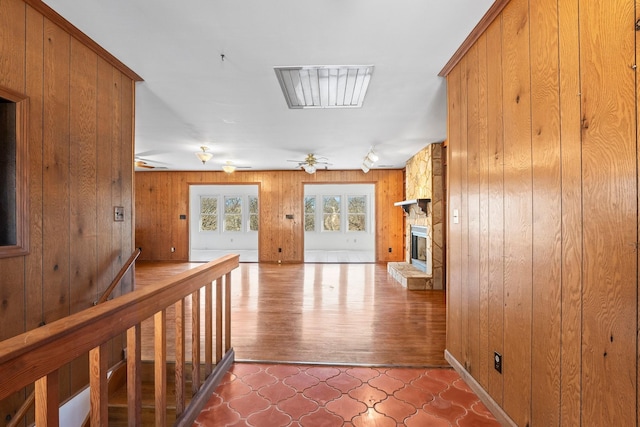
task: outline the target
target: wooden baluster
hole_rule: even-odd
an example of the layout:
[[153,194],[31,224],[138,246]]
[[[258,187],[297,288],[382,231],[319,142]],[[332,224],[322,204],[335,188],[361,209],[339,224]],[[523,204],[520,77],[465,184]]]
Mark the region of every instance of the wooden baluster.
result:
[[128,410],[128,423],[129,427],[136,427],[142,424],[141,418],[142,408],[142,383],[141,360],[141,325],[137,324],[127,330],[127,388]]
[[59,427],[59,385],[58,372],[57,370],[39,379],[35,383],[35,424],[39,427]]
[[90,371],[89,369],[90,391],[90,425],[93,427],[108,426],[108,383],[107,379],[108,363],[108,347],[106,343],[90,350],[89,355]]
[[231,348],[231,293],[230,289],[231,281],[231,274],[230,272],[225,275],[225,339],[225,355]]
[[222,311],[222,278],[218,278],[216,281],[216,365],[222,358],[222,318],[223,320]]
[[191,294],[192,304],[192,396],[200,389],[200,289]]
[[176,360],[175,365],[176,418],[184,411],[185,407],[185,359],[185,300],[182,299],[175,303],[175,353]]
[[213,353],[212,324],[213,320],[212,315],[212,284],[208,283],[205,287],[205,378],[208,378],[212,371],[213,357]]
[[167,392],[166,388],[166,310],[162,310],[154,315],[154,339],[155,349],[154,356],[155,364],[154,368],[155,372],[155,423],[156,427],[166,427],[166,396]]

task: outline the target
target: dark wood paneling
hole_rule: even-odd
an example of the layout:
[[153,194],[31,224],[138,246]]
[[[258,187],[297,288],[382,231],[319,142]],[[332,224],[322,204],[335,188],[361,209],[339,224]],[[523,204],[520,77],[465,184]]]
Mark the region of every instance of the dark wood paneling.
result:
[[26,11],[26,5],[19,1],[5,1],[0,8],[0,27],[2,30],[2,37],[0,37],[0,52],[2,52],[2,59],[0,62],[0,86],[7,88],[22,94],[25,90],[25,44],[24,39],[25,35]]
[[558,40],[558,17],[556,0],[539,0],[530,4],[530,32],[536,36],[531,38],[531,91],[533,207],[533,261],[532,316],[532,425],[559,425],[560,385],[561,311],[561,264],[561,221],[562,217],[561,190],[559,90]]
[[[302,262],[304,243],[303,239],[302,202],[304,183],[330,183],[370,182],[388,190],[377,191],[376,208],[378,212],[385,210],[388,220],[376,223],[376,254],[385,254],[386,260],[403,261],[403,210],[392,205],[394,201],[403,200],[404,186],[401,169],[372,171],[364,178],[360,171],[319,171],[312,176],[301,171],[275,171],[235,172],[231,174],[216,171],[202,173],[153,171],[136,173],[136,247],[142,247],[141,260],[188,260],[188,221],[176,220],[180,214],[188,214],[189,184],[258,184],[260,193],[259,256],[262,262]],[[294,214],[294,220],[285,219],[285,214]],[[175,247],[177,252],[170,254],[170,247]],[[394,252],[388,254],[388,247],[394,247]]]
[[582,420],[600,420],[600,425],[623,425],[636,416],[636,393],[637,279],[637,189],[635,113],[636,109],[635,86],[635,70],[630,67],[635,55],[635,34],[628,26],[635,21],[635,3],[627,0],[612,0],[605,4],[594,1],[581,1],[579,14],[582,126],[582,208],[584,216],[583,235],[583,273],[582,410]]
[[527,0],[512,0],[503,12],[503,78],[504,150],[504,231],[505,260],[504,273],[505,299],[503,372],[506,390],[519,391],[504,394],[504,409],[518,425],[524,426],[530,423],[531,400],[531,307],[532,267],[532,195],[530,97],[529,22]]

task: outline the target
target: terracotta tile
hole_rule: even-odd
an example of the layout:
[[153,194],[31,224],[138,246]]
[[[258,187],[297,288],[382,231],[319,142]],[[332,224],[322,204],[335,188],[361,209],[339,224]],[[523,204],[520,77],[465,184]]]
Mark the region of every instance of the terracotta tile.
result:
[[320,383],[319,379],[310,375],[307,375],[304,371],[297,374],[287,378],[284,381],[285,384],[290,386],[299,391],[302,391],[312,386],[316,385]]
[[423,376],[415,380],[410,384],[414,386],[421,389],[434,395],[438,395],[442,392],[450,387],[449,384],[439,380],[434,379],[427,375],[423,375]]
[[326,383],[322,382],[303,391],[303,395],[314,400],[320,404],[320,405],[324,405],[331,400],[335,399],[341,395],[340,391],[334,388],[329,386]]
[[292,420],[290,416],[283,413],[275,407],[272,406],[267,409],[263,411],[255,413],[251,415],[247,418],[248,423],[253,426],[258,427],[266,426],[273,427],[284,427],[289,425]]
[[455,387],[450,387],[450,388],[440,393],[439,395],[442,399],[455,402],[461,406],[470,410],[471,406],[480,400],[476,395],[471,392],[465,391]]
[[472,411],[470,411],[457,421],[459,427],[500,427],[500,423],[494,419],[490,419],[484,416],[478,414]]
[[256,364],[240,363],[234,363],[229,371],[239,377],[241,377],[262,371],[261,365]]
[[345,421],[341,418],[323,408],[320,408],[319,410],[311,414],[306,415],[300,420],[300,424],[305,427],[341,427]]
[[236,398],[240,396],[249,394],[253,390],[249,386],[245,384],[239,380],[237,380],[229,384],[222,386],[218,386],[217,391],[216,391],[219,395],[224,401],[228,401],[233,398]]
[[469,392],[473,392],[473,391],[466,383],[461,377],[460,379],[456,380],[452,383],[453,386],[459,389]]
[[232,409],[226,404],[219,406],[214,410],[201,412],[196,419],[195,424],[202,426],[229,425],[238,422],[241,417],[236,411]]
[[391,395],[396,391],[400,389],[404,386],[403,382],[389,376],[385,374],[379,376],[368,381],[370,385],[379,389]]
[[346,421],[351,421],[354,417],[367,411],[368,407],[361,402],[352,398],[345,394],[343,394],[338,398],[329,402],[325,405],[326,409],[341,417]]
[[459,418],[467,412],[464,408],[456,404],[454,404],[439,397],[435,397],[432,401],[427,404],[423,406],[423,410],[428,413],[432,414],[449,421],[453,423]]
[[458,373],[452,369],[431,369],[427,370],[426,374],[430,377],[437,380],[444,382],[448,384],[453,384],[454,380],[455,381],[461,378]]
[[485,405],[485,404],[480,401],[478,401],[471,406],[471,410],[480,415],[484,416],[488,418],[494,418],[494,416],[491,412]]
[[395,420],[370,408],[367,412],[356,417],[352,420],[354,427],[395,427],[399,424]]
[[260,372],[252,374],[242,377],[242,381],[246,384],[253,388],[251,389],[257,390],[265,386],[274,384],[278,381],[276,378],[264,371],[260,371]]
[[292,365],[274,365],[268,367],[265,371],[279,380],[282,380],[288,377],[298,374],[301,370],[297,367]]
[[368,381],[380,375],[380,371],[374,368],[354,367],[356,368],[350,368],[346,370],[346,373],[354,377],[359,379],[364,382]]
[[374,408],[377,412],[382,413],[394,419],[400,423],[406,418],[416,413],[416,409],[414,406],[407,403],[392,396],[375,405]]
[[340,374],[340,370],[336,368],[332,367],[324,366],[320,366],[316,367],[307,368],[306,373],[309,375],[311,375],[317,378],[321,381],[325,381],[330,378],[331,378]]
[[362,402],[369,407],[372,408],[375,404],[380,402],[388,397],[386,393],[376,388],[371,386],[367,382],[358,387],[352,390],[348,393],[351,397]]
[[203,410],[209,410],[214,408],[224,403],[222,399],[217,393],[213,393],[203,408]]
[[425,371],[424,369],[408,368],[390,368],[385,373],[390,376],[403,382],[404,383],[409,383],[419,378],[423,375]]
[[416,408],[419,409],[425,404],[433,400],[434,399],[434,395],[424,390],[411,385],[407,385],[393,394],[398,399],[406,402],[412,405]]
[[296,394],[296,395],[289,399],[277,403],[278,408],[285,413],[290,415],[295,420],[299,420],[303,416],[309,413],[316,411],[319,407],[318,403],[313,400],[306,397],[299,393]]
[[281,401],[292,397],[296,395],[296,391],[292,388],[288,386],[281,382],[277,382],[277,383],[267,386],[261,388],[258,392],[260,395],[268,400],[272,403],[275,404]]
[[419,411],[419,412],[405,420],[406,427],[423,427],[427,426],[432,427],[451,427],[452,424],[448,421],[431,414],[427,413],[423,411]]
[[343,393],[346,393],[351,390],[361,385],[362,381],[342,371],[340,374],[325,381],[327,384],[339,390]]
[[252,393],[232,400],[228,403],[229,407],[238,412],[242,418],[246,418],[252,414],[263,410],[270,406],[270,402],[257,394],[258,393]]

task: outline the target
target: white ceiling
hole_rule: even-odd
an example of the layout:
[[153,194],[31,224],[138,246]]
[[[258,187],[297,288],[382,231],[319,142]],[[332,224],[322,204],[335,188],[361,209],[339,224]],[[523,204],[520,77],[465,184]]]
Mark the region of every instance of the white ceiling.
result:
[[[443,141],[446,136],[446,81],[437,75],[491,5],[494,0],[182,0],[45,0],[47,4],[145,79],[136,87],[136,156],[150,163],[173,170],[219,170],[225,161],[256,170],[294,169],[298,165],[286,160],[303,160],[308,152],[327,158],[331,169],[358,169],[371,146],[380,155],[378,167],[403,168],[407,160],[429,143]],[[277,66],[312,65],[369,65],[375,67],[362,109],[289,110],[272,67]],[[202,145],[207,145],[214,156],[204,167],[193,153]]]

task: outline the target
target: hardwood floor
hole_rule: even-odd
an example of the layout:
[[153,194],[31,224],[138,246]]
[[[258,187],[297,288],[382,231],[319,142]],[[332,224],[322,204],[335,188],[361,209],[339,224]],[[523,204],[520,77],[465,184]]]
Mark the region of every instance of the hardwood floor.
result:
[[[434,366],[449,366],[444,359],[445,337],[445,293],[441,291],[409,291],[402,287],[387,274],[385,264],[275,264],[241,263],[239,268],[232,272],[232,345],[236,353],[236,360],[361,365]],[[138,262],[136,266],[136,282],[138,287],[150,286],[158,279],[201,264],[196,263]],[[151,358],[153,342],[152,322],[144,322],[143,327],[143,358]],[[172,322],[173,314],[170,308],[167,314],[168,321]]]

